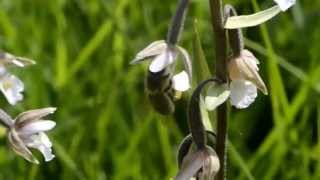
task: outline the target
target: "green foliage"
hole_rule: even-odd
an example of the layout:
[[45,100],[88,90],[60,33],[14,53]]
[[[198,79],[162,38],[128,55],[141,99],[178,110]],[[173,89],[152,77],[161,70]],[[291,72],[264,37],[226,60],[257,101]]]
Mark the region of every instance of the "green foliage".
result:
[[[90,0],[56,0],[52,1],[34,0],[1,0],[0,5],[0,46],[2,50],[21,56],[25,56],[37,60],[37,65],[21,70],[12,69],[25,83],[25,100],[14,107],[9,106],[2,95],[0,101],[2,108],[14,115],[25,110],[49,106],[59,107],[57,113],[51,118],[57,121],[57,127],[48,134],[54,140],[54,150],[57,156],[52,162],[33,165],[14,154],[8,147],[4,133],[1,128],[0,165],[0,179],[30,180],[35,179],[140,179],[168,179],[174,176],[177,171],[176,154],[177,146],[188,131],[186,125],[186,99],[178,103],[177,112],[173,118],[163,117],[154,112],[145,96],[143,83],[147,65],[130,66],[129,63],[137,52],[153,41],[165,38],[167,27],[175,8],[176,2],[168,0],[156,1],[128,0]],[[259,58],[262,75],[270,92],[269,96],[259,95],[255,103],[245,110],[230,110],[229,139],[228,179],[320,179],[320,102],[319,98],[320,86],[320,28],[319,13],[320,3],[316,1],[312,3],[299,1],[298,5],[286,13],[281,14],[261,27],[245,29],[247,48],[252,49]],[[197,29],[205,58],[210,67],[209,71],[214,72],[214,59],[208,1],[192,1],[181,42],[191,52],[201,50],[196,48],[198,41],[194,36],[193,19],[198,18]],[[259,9],[257,2],[228,0],[238,8],[238,14],[251,14]],[[263,9],[270,7],[271,1],[259,1],[259,6]]]

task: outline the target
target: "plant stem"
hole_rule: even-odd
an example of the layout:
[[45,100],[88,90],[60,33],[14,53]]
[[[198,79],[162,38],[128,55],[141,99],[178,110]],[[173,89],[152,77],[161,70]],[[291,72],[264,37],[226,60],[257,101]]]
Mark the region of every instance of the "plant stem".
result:
[[188,5],[189,5],[189,0],[180,0],[177,7],[175,15],[173,16],[171,24],[169,28],[167,36],[167,40],[166,40],[169,45],[174,46],[179,40],[180,34],[183,28],[185,18]]
[[[210,4],[211,18],[212,27],[214,32],[214,40],[216,60],[215,66],[216,74],[217,78],[224,82],[228,82],[227,71],[227,42],[226,31],[223,26],[224,20],[222,5],[222,0],[209,0]],[[226,165],[226,150],[227,128],[227,104],[225,103],[217,108],[217,143],[216,150],[220,160],[220,169],[218,173],[216,178],[219,180],[224,180],[226,176],[225,177]]]

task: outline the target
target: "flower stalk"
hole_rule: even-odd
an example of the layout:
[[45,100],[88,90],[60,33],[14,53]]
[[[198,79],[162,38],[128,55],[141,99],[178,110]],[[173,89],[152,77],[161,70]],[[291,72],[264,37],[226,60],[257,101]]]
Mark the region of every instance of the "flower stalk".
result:
[[175,14],[172,19],[172,21],[168,31],[166,43],[167,41],[168,45],[172,46],[176,45],[179,40],[181,32],[182,31],[185,19],[187,8],[189,4],[189,0],[180,0]]
[[[224,83],[227,83],[228,79],[227,70],[227,42],[226,31],[224,28],[224,20],[222,4],[222,0],[209,0],[210,6],[211,18],[211,22],[214,33],[214,41],[213,43],[215,46],[216,64],[215,62],[216,77]],[[217,108],[217,142],[216,149],[220,162],[220,169],[217,175],[218,180],[225,180],[226,158],[226,151],[227,129],[227,105],[228,104],[224,103]]]
[[[240,56],[241,51],[244,49],[244,45],[242,32],[240,28],[236,29],[232,29],[228,30],[228,34],[230,47],[232,50],[233,56]],[[225,19],[226,19],[233,16],[237,16],[237,13],[233,6],[229,4],[227,4],[224,8],[225,15]]]

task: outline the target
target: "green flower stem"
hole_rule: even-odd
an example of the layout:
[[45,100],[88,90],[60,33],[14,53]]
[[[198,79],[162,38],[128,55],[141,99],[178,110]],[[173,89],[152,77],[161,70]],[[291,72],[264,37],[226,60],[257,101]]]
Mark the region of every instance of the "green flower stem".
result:
[[[209,0],[210,4],[211,18],[212,26],[214,33],[214,40],[216,60],[215,66],[216,70],[216,77],[224,82],[228,82],[227,69],[227,42],[226,31],[223,26],[224,22],[224,19],[222,7],[222,0]],[[217,143],[216,150],[220,160],[220,169],[216,177],[219,180],[224,180],[226,176],[225,177],[226,165],[226,150],[227,128],[227,105],[228,104],[224,103],[217,108]]]

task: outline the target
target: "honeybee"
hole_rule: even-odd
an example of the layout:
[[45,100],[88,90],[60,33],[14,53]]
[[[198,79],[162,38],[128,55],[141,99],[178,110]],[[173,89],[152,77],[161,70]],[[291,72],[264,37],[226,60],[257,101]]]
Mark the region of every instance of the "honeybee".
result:
[[[169,46],[165,41],[161,40],[152,43],[137,54],[135,58],[130,64],[136,64],[144,61],[145,60],[150,60],[151,62],[149,66],[145,81],[146,88],[149,99],[152,105],[160,114],[167,115],[172,114],[175,110],[174,101],[180,98],[183,92],[188,90],[191,85],[191,80],[192,70],[191,61],[189,55],[186,50],[179,46]],[[184,67],[185,70],[175,75],[176,67],[176,62],[178,55],[182,56]]]
[[146,84],[147,94],[150,101],[155,110],[164,115],[172,114],[175,110],[175,107],[174,102],[176,99],[175,95],[175,91],[172,87],[173,82],[172,81],[172,75],[171,71],[168,67],[156,73],[149,71],[148,72],[145,83]]

